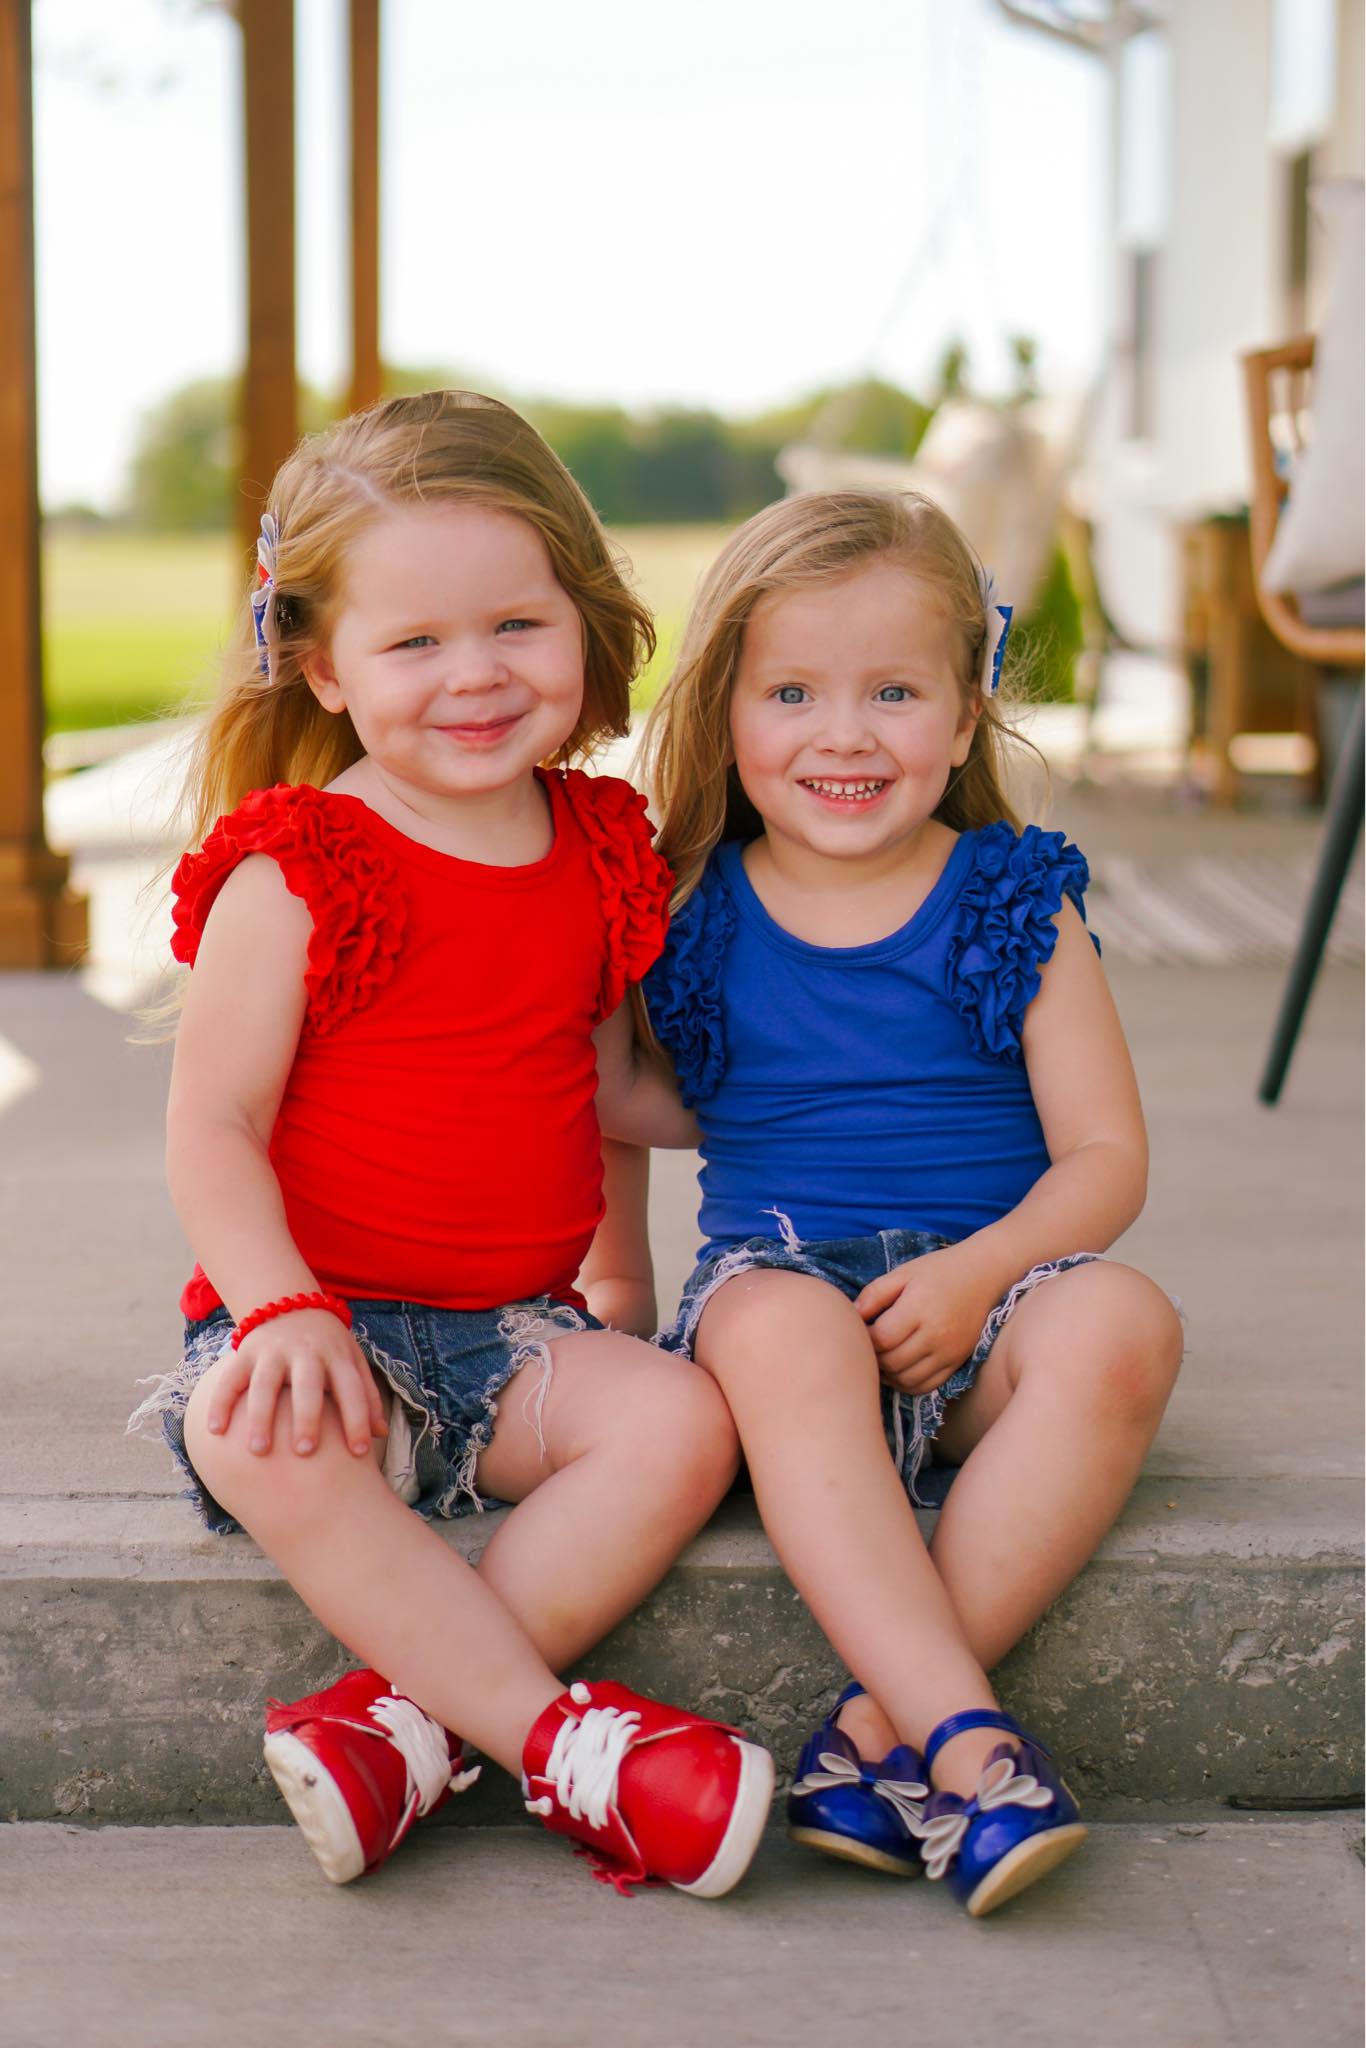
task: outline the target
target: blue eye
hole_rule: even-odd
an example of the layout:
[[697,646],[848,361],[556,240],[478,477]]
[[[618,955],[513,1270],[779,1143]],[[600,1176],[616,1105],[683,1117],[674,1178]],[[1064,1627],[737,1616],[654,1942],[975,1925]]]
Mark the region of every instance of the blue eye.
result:
[[416,648],[437,644],[433,635],[423,634],[409,637],[397,643],[397,647],[401,649]]
[[807,693],[800,685],[785,685],[778,688],[774,693],[776,701],[789,705],[794,705],[805,701]]
[[501,622],[495,631],[499,633],[504,633],[510,630],[517,631],[531,628],[535,622],[524,618],[513,618]]
[[911,693],[907,687],[902,685],[886,685],[877,692],[877,700],[884,702],[900,702],[905,701],[910,697]]

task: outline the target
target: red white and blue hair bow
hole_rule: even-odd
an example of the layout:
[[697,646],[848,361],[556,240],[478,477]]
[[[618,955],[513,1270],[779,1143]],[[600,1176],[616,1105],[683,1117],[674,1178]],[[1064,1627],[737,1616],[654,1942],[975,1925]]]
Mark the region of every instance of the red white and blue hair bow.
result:
[[994,576],[989,569],[981,568],[978,573],[979,587],[985,614],[985,642],[979,685],[983,697],[994,696],[998,691],[1003,661],[1015,607],[998,602]]
[[277,529],[274,516],[267,511],[262,516],[256,551],[257,557],[258,584],[250,599],[260,668],[263,675],[269,676],[271,663],[268,627],[274,624],[272,607],[276,561]]

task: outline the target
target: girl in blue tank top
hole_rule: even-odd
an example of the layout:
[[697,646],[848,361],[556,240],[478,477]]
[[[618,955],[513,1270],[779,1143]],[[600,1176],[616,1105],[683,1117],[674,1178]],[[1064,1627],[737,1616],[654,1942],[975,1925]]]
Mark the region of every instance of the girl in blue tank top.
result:
[[[739,1429],[762,1521],[785,1568],[853,1678],[801,1755],[789,1807],[790,1832],[813,1848],[899,1874],[945,1877],[973,1914],[987,1912],[1070,1854],[1086,1831],[1048,1751],[1000,1709],[986,1675],[1089,1559],[1124,1502],[1160,1419],[1181,1358],[1180,1319],[1152,1280],[1100,1256],[1140,1213],[1147,1147],[1133,1071],[1083,911],[1087,864],[1061,834],[1020,826],[1001,791],[1003,724],[995,694],[1009,617],[960,532],[936,506],[914,495],[843,492],[800,496],[764,510],[736,533],[705,581],[648,740],[663,852],[677,876],[671,940],[645,987],[650,1021],[700,1126],[703,1249],[665,1346],[696,1359],[722,1386]],[[960,1468],[927,1550],[912,1510],[928,1442]]]

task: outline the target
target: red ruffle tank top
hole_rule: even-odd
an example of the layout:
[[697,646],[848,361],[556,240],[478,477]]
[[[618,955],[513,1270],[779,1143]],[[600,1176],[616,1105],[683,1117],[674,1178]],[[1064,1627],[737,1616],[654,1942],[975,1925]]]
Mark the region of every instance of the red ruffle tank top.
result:
[[[555,840],[543,860],[521,867],[484,866],[413,842],[355,797],[284,784],[251,795],[180,862],[173,881],[175,958],[192,966],[215,895],[240,859],[268,854],[312,915],[305,1020],[269,1147],[293,1238],[323,1287],[348,1299],[394,1299],[452,1308],[486,1308],[544,1295],[567,1300],[603,1209],[593,1032],[659,955],[666,935],[670,874],[653,847],[643,797],[623,780],[574,770],[538,773],[550,801]],[[180,1298],[184,1314],[197,1320],[221,1304],[211,1280],[198,1266]]]

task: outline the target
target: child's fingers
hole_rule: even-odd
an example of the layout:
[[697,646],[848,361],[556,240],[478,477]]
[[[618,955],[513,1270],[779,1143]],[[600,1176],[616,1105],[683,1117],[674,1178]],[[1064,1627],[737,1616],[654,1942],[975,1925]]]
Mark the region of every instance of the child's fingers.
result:
[[373,1416],[366,1390],[367,1382],[373,1390],[373,1383],[367,1370],[359,1362],[358,1354],[351,1358],[333,1362],[329,1374],[332,1394],[337,1407],[346,1441],[353,1453],[360,1455],[368,1453],[372,1437],[377,1433],[373,1428]]
[[920,1392],[925,1390],[923,1383],[925,1375],[933,1371],[936,1362],[934,1353],[920,1334],[916,1334],[887,1351],[879,1359],[880,1377],[906,1392]]
[[250,1381],[252,1368],[234,1353],[215,1375],[207,1413],[207,1427],[210,1433],[221,1434],[226,1432],[234,1409]]
[[362,1376],[365,1387],[370,1420],[370,1436],[378,1438],[386,1438],[389,1432],[385,1404],[375,1377],[367,1365],[362,1365]]
[[903,1295],[869,1325],[869,1334],[880,1358],[912,1341],[921,1324],[921,1313],[914,1301],[908,1299]]
[[882,1378],[905,1394],[922,1395],[933,1391],[951,1378],[961,1360],[946,1359],[938,1352],[932,1351],[909,1363],[889,1372],[884,1361],[882,1368]]
[[317,1445],[321,1427],[324,1386],[324,1372],[321,1363],[310,1356],[294,1360],[290,1373],[292,1432],[293,1450],[300,1455],[310,1455]]
[[865,1321],[871,1320],[896,1299],[905,1286],[905,1275],[894,1269],[886,1273],[876,1276],[855,1298],[854,1305]]
[[271,1450],[275,1410],[287,1370],[285,1359],[276,1354],[257,1364],[253,1370],[246,1401],[249,1450],[263,1456]]

